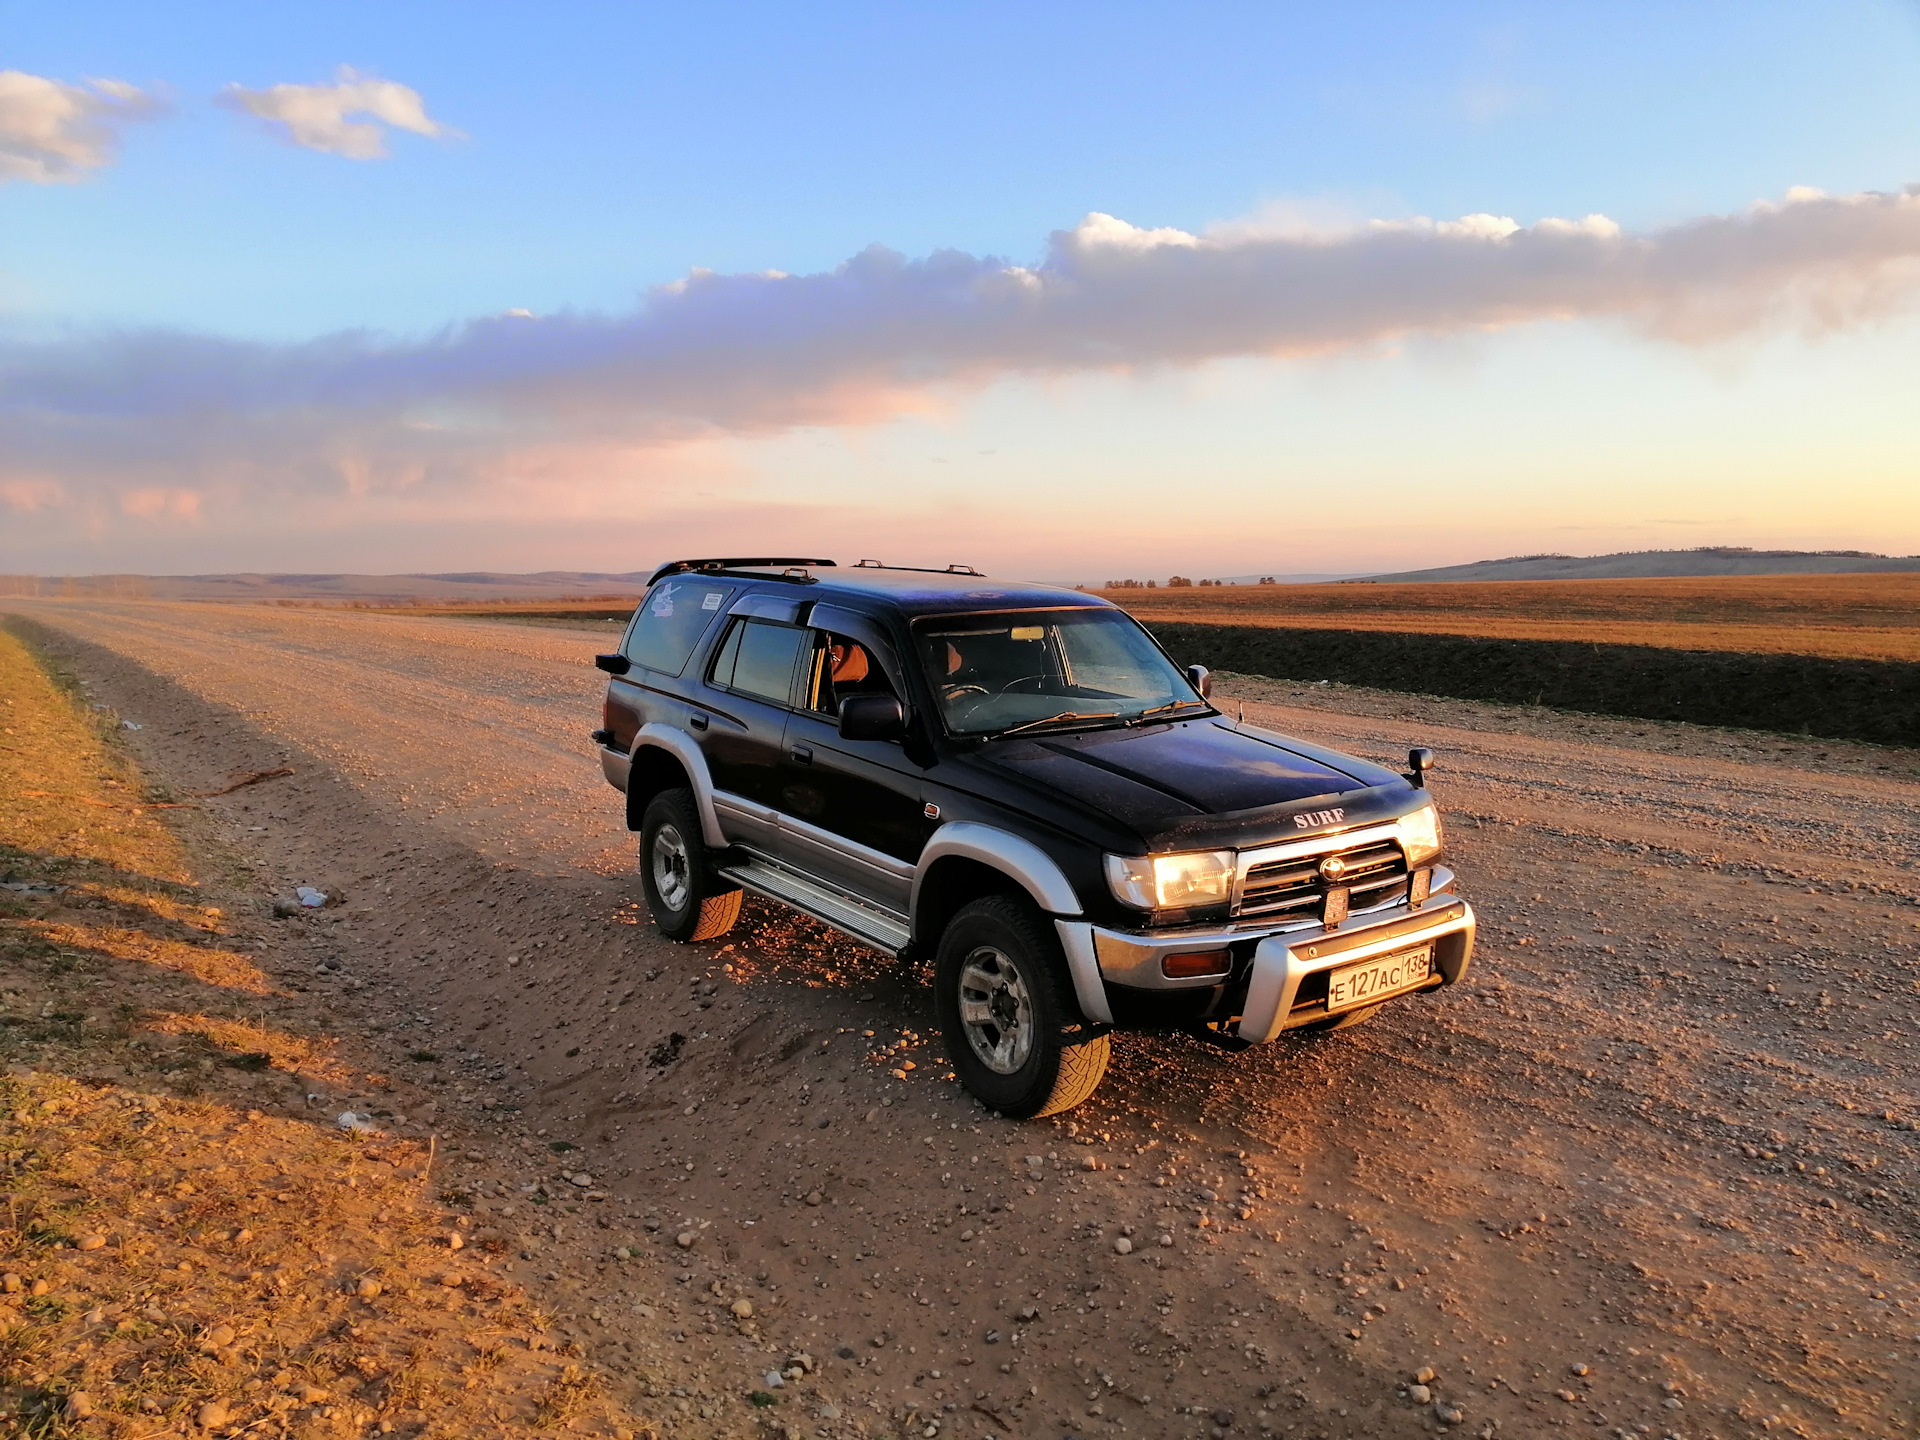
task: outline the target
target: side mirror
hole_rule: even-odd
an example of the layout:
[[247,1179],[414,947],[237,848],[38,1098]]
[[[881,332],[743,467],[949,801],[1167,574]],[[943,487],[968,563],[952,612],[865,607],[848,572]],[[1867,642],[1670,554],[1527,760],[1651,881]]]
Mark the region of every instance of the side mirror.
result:
[[887,741],[900,739],[905,733],[904,712],[898,699],[884,695],[856,695],[847,697],[839,703],[838,734],[843,739],[861,741]]
[[1187,667],[1185,674],[1193,688],[1204,698],[1211,697],[1211,679],[1209,670],[1204,666],[1195,664]]
[[612,675],[625,675],[631,670],[631,661],[623,653],[597,654],[594,661],[596,668]]
[[1434,752],[1428,747],[1414,747],[1408,752],[1409,773],[1407,778],[1415,788],[1424,788],[1426,773],[1434,767]]

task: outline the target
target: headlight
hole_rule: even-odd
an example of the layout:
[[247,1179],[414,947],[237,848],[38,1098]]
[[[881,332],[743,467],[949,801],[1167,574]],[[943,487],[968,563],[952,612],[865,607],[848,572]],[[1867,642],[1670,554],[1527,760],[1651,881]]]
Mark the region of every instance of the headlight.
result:
[[1405,854],[1409,869],[1418,868],[1438,854],[1442,847],[1442,831],[1436,808],[1429,804],[1417,810],[1401,817],[1396,822],[1396,837]]
[[1227,903],[1230,898],[1235,869],[1234,854],[1230,850],[1149,856],[1106,855],[1105,866],[1111,890],[1122,903],[1143,910],[1178,908]]

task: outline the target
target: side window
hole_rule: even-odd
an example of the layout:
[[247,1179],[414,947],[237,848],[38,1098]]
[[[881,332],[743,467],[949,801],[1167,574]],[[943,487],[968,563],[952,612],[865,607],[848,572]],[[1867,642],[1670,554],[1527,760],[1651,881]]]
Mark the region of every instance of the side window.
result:
[[827,631],[814,631],[806,699],[807,708],[826,716],[837,716],[841,699],[852,695],[873,694],[897,697],[897,692],[871,650],[852,638]]
[[735,624],[717,656],[709,678],[716,685],[782,705],[791,703],[794,672],[807,632],[797,627],[747,618]]
[[634,664],[677,677],[704,634],[722,612],[735,587],[675,577],[658,583],[644,598],[627,634],[622,651]]

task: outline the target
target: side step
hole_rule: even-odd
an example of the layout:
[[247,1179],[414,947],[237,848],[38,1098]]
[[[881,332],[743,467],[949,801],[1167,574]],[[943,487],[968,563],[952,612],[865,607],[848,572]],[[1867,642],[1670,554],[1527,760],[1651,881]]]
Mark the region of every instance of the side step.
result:
[[895,957],[909,944],[910,931],[901,918],[865,904],[795,872],[750,859],[745,862],[719,868],[719,874],[756,893],[787,903],[864,944]]

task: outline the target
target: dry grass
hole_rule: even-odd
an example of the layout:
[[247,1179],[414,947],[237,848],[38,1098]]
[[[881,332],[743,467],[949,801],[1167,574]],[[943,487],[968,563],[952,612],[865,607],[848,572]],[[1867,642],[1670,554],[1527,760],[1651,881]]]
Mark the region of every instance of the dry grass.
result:
[[225,918],[221,909],[192,903],[183,903],[166,895],[141,891],[125,885],[82,881],[68,887],[77,902],[83,897],[97,901],[105,906],[122,910],[143,921],[157,919],[209,935],[221,935]]
[[173,835],[145,805],[150,801],[131,768],[108,748],[106,724],[82,706],[77,689],[56,684],[56,673],[43,666],[12,627],[0,627],[0,847],[45,856],[98,862],[128,874],[179,884],[191,879],[185,852]]
[[253,1062],[255,1068],[269,1068],[331,1082],[345,1081],[351,1072],[336,1058],[337,1040],[327,1037],[303,1037],[255,1024],[205,1015],[161,1012],[147,1015],[140,1027],[157,1034],[201,1037],[231,1062]]
[[249,956],[199,943],[179,941],[124,928],[35,920],[10,922],[48,944],[72,952],[84,952],[147,965],[188,976],[205,984],[262,996],[273,993],[266,977]]
[[[427,1197],[423,1145],[362,1139],[219,1104],[161,1099],[39,1074],[0,1081],[0,1142],[10,1174],[10,1207],[0,1226],[0,1267],[10,1279],[0,1299],[0,1402],[30,1434],[128,1438],[174,1432],[271,1433],[364,1434],[381,1428],[450,1436],[569,1423],[601,1435],[615,1429],[592,1378],[561,1359],[518,1289],[490,1282],[488,1255],[449,1254],[446,1232],[459,1222]],[[474,1332],[485,1332],[486,1384],[470,1386]]]
[[[0,1433],[54,1440],[151,1440],[160,1436],[494,1436],[562,1425],[579,1436],[647,1433],[601,1398],[518,1288],[496,1277],[506,1239],[453,1213],[433,1196],[432,1150],[425,1142],[364,1135],[247,1106],[246,1094],[350,1077],[340,1041],[267,1020],[266,1009],[286,1006],[252,958],[209,942],[230,933],[227,917],[192,889],[189,848],[158,819],[119,800],[142,793],[139,776],[105,731],[14,636],[0,631],[0,676],[6,702],[0,787],[0,871],[36,889],[0,892],[0,1058],[13,1063],[0,1084],[0,1169],[7,1181],[0,1221]],[[101,908],[126,924],[95,924]]]
[[1100,592],[1146,621],[1437,634],[1504,639],[1592,641],[1686,649],[1920,661],[1920,574],[1857,575],[1404,584],[1351,584],[1213,587]]

